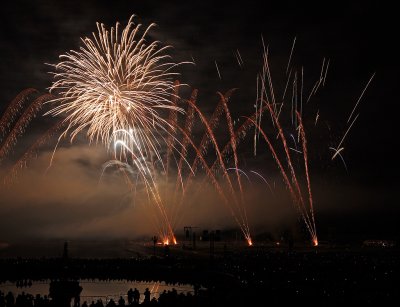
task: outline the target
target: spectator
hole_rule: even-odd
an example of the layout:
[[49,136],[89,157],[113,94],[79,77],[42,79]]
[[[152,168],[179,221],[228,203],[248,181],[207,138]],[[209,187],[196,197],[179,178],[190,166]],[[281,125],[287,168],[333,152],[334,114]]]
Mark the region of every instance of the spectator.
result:
[[151,294],[148,288],[147,287],[144,293],[144,298],[145,296],[144,301],[145,304],[149,304],[150,302],[150,296]]

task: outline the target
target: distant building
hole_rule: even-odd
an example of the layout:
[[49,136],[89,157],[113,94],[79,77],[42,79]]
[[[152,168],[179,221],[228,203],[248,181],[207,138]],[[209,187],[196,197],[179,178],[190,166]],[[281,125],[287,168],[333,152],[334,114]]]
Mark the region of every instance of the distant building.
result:
[[202,234],[200,238],[201,241],[209,241],[210,237],[209,232],[208,230],[203,230]]
[[215,232],[215,239],[213,240],[217,241],[221,241],[221,230],[217,229]]
[[394,241],[388,240],[367,240],[363,241],[363,246],[366,247],[375,247],[386,248],[393,247],[396,245]]
[[66,259],[68,258],[68,242],[65,242],[64,245],[63,254],[63,258]]

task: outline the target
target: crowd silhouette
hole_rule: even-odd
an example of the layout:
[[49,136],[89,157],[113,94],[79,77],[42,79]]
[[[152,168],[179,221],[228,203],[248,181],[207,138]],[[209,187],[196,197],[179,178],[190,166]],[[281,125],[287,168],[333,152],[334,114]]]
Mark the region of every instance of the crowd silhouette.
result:
[[[69,306],[78,307],[106,307],[137,306],[141,305],[144,306],[148,305],[155,306],[197,306],[202,300],[202,295],[198,293],[194,295],[190,292],[186,293],[178,293],[176,289],[166,290],[159,294],[158,298],[154,295],[151,299],[151,292],[147,287],[142,295],[136,287],[134,290],[129,289],[125,296],[121,296],[117,299],[108,297],[104,298],[100,297],[89,301],[85,300],[80,305],[80,299],[76,298],[69,303]],[[59,305],[52,298],[47,295],[41,296],[43,295],[38,294],[34,296],[24,292],[15,296],[11,291],[6,294],[0,291],[0,307],[58,307]]]
[[[116,281],[120,280],[150,282],[163,281],[171,287],[181,284],[193,285],[194,293],[181,294],[173,291],[162,293],[157,297],[130,289],[125,296],[111,299],[93,300],[83,297],[75,304],[82,307],[151,305],[168,306],[219,306],[228,305],[257,306],[261,296],[272,305],[283,304],[317,303],[326,306],[334,306],[353,303],[367,305],[388,304],[400,300],[398,285],[400,270],[399,249],[383,250],[364,250],[356,251],[336,250],[292,251],[253,247],[245,250],[241,249],[228,251],[211,259],[192,256],[178,258],[172,255],[166,258],[149,257],[148,259],[68,259],[68,261],[59,258],[27,259],[0,259],[0,283],[9,282],[29,285],[30,280],[85,280]],[[2,293],[0,301],[0,306],[52,306],[53,297],[38,297],[26,294],[15,297],[14,302],[7,293]]]

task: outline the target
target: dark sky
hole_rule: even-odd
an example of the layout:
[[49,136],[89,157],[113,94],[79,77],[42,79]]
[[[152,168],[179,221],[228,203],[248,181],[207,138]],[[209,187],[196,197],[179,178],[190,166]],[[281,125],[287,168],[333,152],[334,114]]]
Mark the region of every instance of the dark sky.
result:
[[[278,76],[275,86],[281,90],[283,86],[280,77],[286,66],[293,38],[297,37],[293,63],[298,67],[304,65],[306,74],[305,85],[310,86],[318,76],[323,56],[331,61],[326,85],[310,110],[320,109],[321,120],[329,124],[332,130],[324,141],[310,141],[310,150],[314,152],[311,163],[316,181],[315,194],[321,198],[320,203],[325,203],[323,195],[328,188],[334,200],[326,207],[335,207],[332,211],[321,210],[320,219],[323,230],[332,227],[335,231],[352,232],[363,231],[387,235],[399,231],[397,224],[399,215],[397,188],[399,183],[397,153],[398,112],[399,108],[397,91],[398,59],[395,48],[397,38],[395,9],[378,1],[353,1],[342,5],[335,1],[324,1],[317,4],[292,3],[285,1],[254,1],[234,1],[226,4],[216,1],[141,1],[131,0],[99,1],[88,0],[84,1],[8,1],[2,4],[0,15],[1,24],[0,33],[0,113],[17,93],[30,86],[44,92],[51,84],[50,67],[44,63],[56,63],[60,54],[79,47],[79,38],[91,35],[97,21],[112,27],[118,19],[124,25],[132,14],[138,15],[137,20],[147,25],[153,21],[159,26],[151,32],[151,37],[174,46],[173,56],[180,61],[195,59],[196,64],[182,67],[182,81],[199,90],[199,105],[209,111],[217,101],[216,92],[239,88],[231,106],[234,116],[247,115],[251,111],[255,96],[256,75],[261,68],[261,35],[269,46],[272,74]],[[348,174],[338,161],[330,162],[328,146],[337,143],[346,129],[345,121],[367,81],[375,71],[375,78],[357,109],[360,115],[345,144],[344,156],[349,169]],[[243,68],[239,67],[233,54],[237,48],[240,52],[245,64]],[[218,62],[223,80],[218,78],[214,62]],[[310,112],[311,122],[316,115]]]

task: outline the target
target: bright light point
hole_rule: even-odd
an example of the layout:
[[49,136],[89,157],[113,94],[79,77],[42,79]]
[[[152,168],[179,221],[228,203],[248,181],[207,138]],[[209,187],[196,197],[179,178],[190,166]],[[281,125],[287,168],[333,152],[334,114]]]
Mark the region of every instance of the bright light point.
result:
[[173,237],[173,241],[174,245],[177,245],[177,241],[175,237]]
[[163,242],[164,245],[169,245],[169,239],[165,239]]
[[114,148],[116,149],[118,145],[122,145],[120,146],[125,147],[126,146],[124,141],[120,140],[117,140],[114,144]]
[[253,244],[253,243],[251,239],[248,239],[247,241],[249,246],[252,246]]
[[319,239],[315,238],[313,240],[313,246],[316,247],[318,246],[318,240]]

